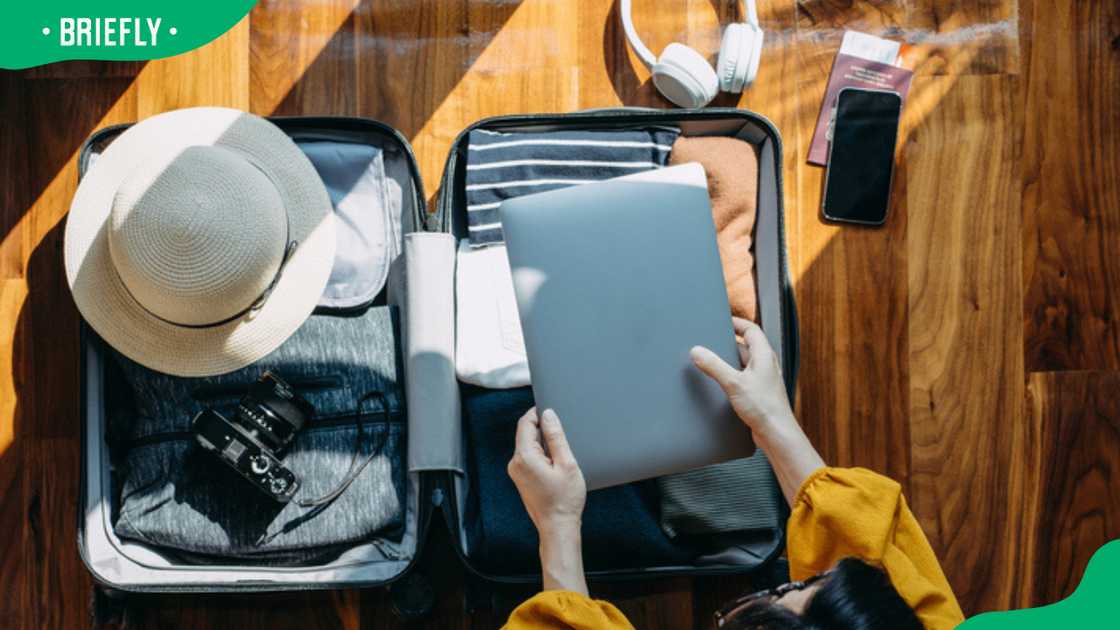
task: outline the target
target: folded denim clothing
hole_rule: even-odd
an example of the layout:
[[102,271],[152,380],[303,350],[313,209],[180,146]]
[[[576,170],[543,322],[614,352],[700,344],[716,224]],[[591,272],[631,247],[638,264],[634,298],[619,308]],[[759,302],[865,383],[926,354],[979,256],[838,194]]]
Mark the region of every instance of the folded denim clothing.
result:
[[482,248],[472,248],[466,238],[460,242],[456,260],[456,342],[455,359],[457,376],[460,381],[488,388],[503,389],[526,386],[531,382],[518,310],[505,245],[498,245]]
[[298,145],[314,167],[326,187],[335,215],[336,246],[334,263],[328,283],[319,302],[320,307],[350,308],[371,302],[386,284],[390,264],[401,251],[402,193],[399,184],[387,176],[382,148],[359,143],[317,140],[300,140]]
[[610,178],[666,166],[670,150],[680,131],[666,127],[624,131],[558,131],[523,133],[507,133],[478,129],[469,132],[465,184],[469,234],[471,245],[480,246],[503,242],[498,208],[502,200]]
[[752,250],[752,236],[756,219],[758,186],[758,157],[754,146],[736,138],[712,136],[680,136],[673,145],[669,161],[670,166],[698,161],[706,172],[713,216],[717,232],[717,240],[732,313],[739,317],[757,321],[757,301]]
[[[205,378],[182,378],[155,372],[113,353],[129,395],[114,397],[128,406],[111,411],[110,437],[120,489],[120,502],[115,530],[119,536],[194,554],[274,561],[278,559],[325,553],[354,541],[399,537],[405,507],[405,425],[396,307],[380,306],[349,316],[312,315],[285,343],[257,363],[231,373]],[[347,474],[356,451],[362,456],[378,453],[335,501],[313,508],[276,503],[195,444],[190,428],[193,416],[209,406],[229,417],[246,388],[268,369],[280,375],[314,405],[316,413],[295,440],[283,461],[303,482],[296,499],[316,499],[337,487]],[[360,398],[375,391],[382,394],[385,407],[375,401],[364,403],[360,417],[355,410]]]
[[782,499],[776,484],[774,474],[763,452],[759,448],[752,457],[722,463],[658,478],[657,483],[661,496],[661,525],[666,534],[674,538],[687,536],[745,532],[773,529],[778,522]]
[[[501,576],[539,572],[538,535],[507,472],[507,465],[513,453],[517,419],[534,404],[531,388],[493,390],[463,385],[464,416],[472,458],[471,485],[466,515],[467,546],[472,564],[487,572]],[[589,492],[583,516],[582,538],[585,567],[589,570],[639,568],[692,563],[697,554],[687,546],[676,544],[665,535],[658,522],[656,487],[654,482],[641,482]]]

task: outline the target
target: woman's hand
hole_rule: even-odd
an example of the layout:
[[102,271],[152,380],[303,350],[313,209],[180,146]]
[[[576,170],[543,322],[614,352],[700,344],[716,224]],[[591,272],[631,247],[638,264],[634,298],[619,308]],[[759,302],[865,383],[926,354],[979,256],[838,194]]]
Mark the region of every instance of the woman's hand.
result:
[[748,425],[757,436],[765,435],[776,425],[796,423],[787,395],[779,361],[760,327],[749,320],[733,317],[732,321],[736,334],[742,337],[744,343],[738,344],[740,358],[744,367],[740,369],[730,366],[711,350],[698,346],[691,350],[691,358],[698,368],[718,383],[726,393],[733,408],[741,419]]
[[824,466],[824,462],[803,432],[794,415],[788,399],[779,361],[760,327],[749,320],[733,318],[734,331],[745,341],[738,346],[743,368],[739,369],[730,366],[711,350],[697,346],[691,350],[691,358],[699,369],[718,383],[727,395],[734,411],[751,430],[757,444],[768,455],[787,501],[792,505],[801,486],[811,473]]
[[520,419],[517,427],[515,453],[508,466],[508,471],[540,536],[540,551],[545,590],[568,590],[588,594],[583,569],[580,531],[586,495],[586,484],[555,412],[547,410],[539,417],[534,407]]

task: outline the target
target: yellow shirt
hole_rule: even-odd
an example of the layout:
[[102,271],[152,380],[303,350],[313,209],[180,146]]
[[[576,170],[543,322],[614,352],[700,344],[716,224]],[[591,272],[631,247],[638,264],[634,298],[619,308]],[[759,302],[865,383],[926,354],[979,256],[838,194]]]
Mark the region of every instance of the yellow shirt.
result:
[[[865,469],[822,468],[810,475],[799,490],[787,527],[788,555],[792,580],[801,580],[829,569],[844,557],[857,557],[883,569],[900,595],[914,610],[924,625],[931,630],[951,629],[963,621],[963,614],[933,552],[918,523],[907,506],[897,482]],[[619,610],[609,603],[566,591],[547,591],[538,594],[514,610],[505,626],[506,630],[579,629],[613,630],[633,628]]]

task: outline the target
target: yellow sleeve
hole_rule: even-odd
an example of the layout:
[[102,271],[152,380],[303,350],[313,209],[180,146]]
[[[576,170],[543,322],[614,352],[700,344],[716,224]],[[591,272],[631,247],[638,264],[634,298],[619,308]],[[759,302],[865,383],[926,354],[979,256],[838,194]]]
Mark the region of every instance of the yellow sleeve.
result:
[[569,591],[544,591],[527,600],[514,610],[503,628],[509,630],[634,630],[633,626],[617,608],[608,602],[594,599]]
[[801,580],[829,569],[844,557],[856,557],[884,569],[895,588],[927,628],[933,630],[953,628],[963,621],[963,614],[934,553],[914,516],[908,507],[897,482],[866,469],[822,468],[811,475],[802,485],[793,506],[788,526],[788,555],[792,580]]

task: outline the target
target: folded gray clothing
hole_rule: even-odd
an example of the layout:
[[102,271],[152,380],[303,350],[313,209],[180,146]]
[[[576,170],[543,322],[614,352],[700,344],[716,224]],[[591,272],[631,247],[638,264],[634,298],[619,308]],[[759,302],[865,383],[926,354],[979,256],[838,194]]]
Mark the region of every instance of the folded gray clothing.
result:
[[478,129],[471,131],[468,138],[465,184],[469,237],[472,247],[504,242],[498,213],[501,200],[607,179],[662,167],[668,163],[669,152],[680,131],[672,128],[650,128],[622,131],[558,131],[523,133],[507,133]]
[[[120,501],[115,530],[119,536],[191,553],[243,558],[292,557],[297,550],[322,550],[375,536],[399,537],[405,506],[406,447],[400,353],[397,343],[399,324],[395,307],[381,306],[350,316],[313,315],[279,348],[249,367],[214,377],[184,378],[154,372],[122,356],[114,354],[128,392],[111,398],[125,401],[111,412],[110,442],[114,449]],[[363,462],[370,453],[377,453],[335,501],[313,508],[276,503],[196,444],[189,429],[194,415],[210,406],[232,420],[234,407],[248,386],[268,369],[280,375],[313,404],[317,412],[294,441],[283,461],[302,481],[296,500],[317,499],[337,487],[347,474],[356,450]],[[357,415],[358,400],[377,391],[386,403],[367,401]]]
[[769,463],[762,451],[758,450],[751,457],[726,462],[658,478],[658,484],[661,494],[661,528],[671,537],[764,530],[782,526],[778,522],[782,499]]
[[[134,441],[169,432],[187,432],[196,414],[210,406],[221,411],[234,407],[249,386],[268,370],[275,371],[315,407],[315,421],[351,415],[359,398],[370,392],[382,392],[392,414],[403,413],[404,398],[401,380],[402,360],[398,345],[399,317],[395,306],[369,307],[357,315],[314,315],[308,318],[295,333],[275,350],[250,366],[222,375],[198,378],[172,376],[151,370],[114,351],[114,357],[129,387],[132,408],[114,416],[110,434],[115,441]],[[363,407],[378,417],[381,411],[375,402]]]
[[[342,550],[339,547],[380,537],[399,539],[403,525],[405,481],[403,423],[365,423],[359,450],[363,461],[370,453],[378,453],[336,500],[320,507],[301,508],[296,502],[277,503],[197,446],[189,434],[130,448],[123,461],[129,475],[122,489],[122,503],[114,530],[120,537],[189,553],[275,562],[282,558],[299,563],[301,551],[310,559]],[[303,483],[297,497],[318,498],[334,490],[347,474],[355,449],[357,428],[351,422],[343,425],[311,427],[298,436],[283,462]]]

